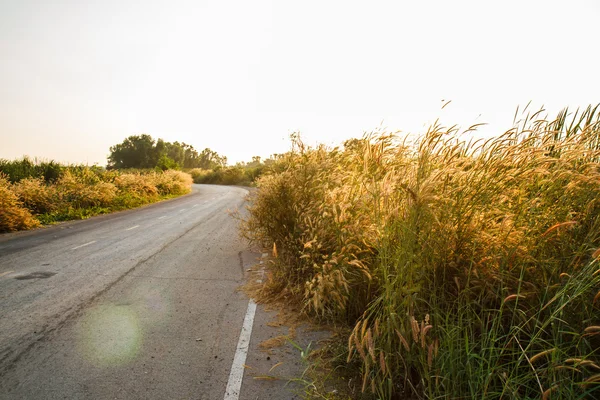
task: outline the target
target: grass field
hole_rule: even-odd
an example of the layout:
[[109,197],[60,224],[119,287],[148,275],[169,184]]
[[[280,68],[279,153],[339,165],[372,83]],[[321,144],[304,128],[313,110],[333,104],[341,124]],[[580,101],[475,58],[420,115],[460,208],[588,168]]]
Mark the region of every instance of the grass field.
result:
[[0,232],[28,229],[59,221],[85,218],[95,215],[131,208],[190,192],[192,180],[191,175],[178,171],[152,172],[129,172],[109,171],[96,167],[74,166],[65,166],[52,162],[35,163],[28,159],[0,162]]
[[357,375],[357,390],[366,398],[399,399],[415,398],[514,399],[580,399],[600,397],[600,115],[598,106],[574,113],[562,112],[554,119],[543,118],[539,112],[526,115],[510,130],[488,140],[470,140],[471,132],[434,125],[415,141],[381,132],[345,142],[344,148],[307,147],[295,136],[292,150],[277,160],[276,169],[260,177],[243,227],[247,239],[273,248],[277,258],[271,271],[266,291],[289,294],[301,303],[306,313],[346,328],[339,358]]

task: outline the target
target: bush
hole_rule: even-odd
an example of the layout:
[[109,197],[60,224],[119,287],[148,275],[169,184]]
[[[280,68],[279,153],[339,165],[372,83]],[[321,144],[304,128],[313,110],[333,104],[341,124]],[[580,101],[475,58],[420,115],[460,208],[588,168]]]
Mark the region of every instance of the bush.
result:
[[59,197],[55,186],[49,186],[40,178],[26,178],[14,184],[12,190],[18,197],[25,207],[35,214],[49,213],[55,211],[59,206]]
[[163,195],[181,195],[189,192],[192,183],[192,179],[190,175],[180,171],[169,170],[162,173],[154,174],[153,177],[154,183],[159,193]]
[[[149,171],[122,174],[118,171],[107,171],[100,167],[70,166],[61,168],[61,173],[54,183],[47,183],[43,178],[25,177],[11,185],[6,176],[2,175],[2,202],[0,206],[0,215],[4,219],[0,223],[0,231],[26,229],[39,225],[39,222],[48,223],[65,220],[86,218],[95,215],[122,209],[135,207],[169,197],[183,194],[189,192],[192,181],[191,175],[176,171],[155,172]],[[22,160],[9,165],[23,166],[28,164]],[[36,215],[37,219],[31,215]]]
[[486,142],[462,141],[463,133],[435,125],[414,143],[381,132],[347,142],[343,149],[307,148],[295,137],[293,150],[279,159],[273,173],[261,177],[243,228],[247,239],[277,248],[277,258],[271,284],[276,290],[287,290],[301,298],[308,313],[350,325],[346,357],[360,366],[361,388],[383,398],[538,398],[542,397],[581,398],[598,394],[599,346],[599,293],[600,197],[600,124],[596,106],[567,122],[566,111],[553,121],[524,120],[519,127]]
[[7,177],[4,174],[0,173],[0,232],[5,232],[33,228],[39,226],[39,223],[24,206],[13,192]]
[[262,174],[263,167],[254,167],[232,166],[234,167],[220,168],[212,170],[193,169],[190,172],[193,178],[194,183],[203,184],[239,185],[249,186]]
[[158,191],[151,178],[147,175],[126,173],[118,176],[113,180],[120,192],[126,192],[138,197],[153,197],[158,195]]
[[66,171],[56,184],[56,189],[61,202],[67,204],[72,208],[81,208],[104,207],[109,206],[115,198],[117,194],[117,189],[114,184],[100,181],[99,178],[88,172],[83,173],[78,176],[73,174],[69,171]]
[[196,179],[198,179],[206,173],[207,173],[211,170],[204,170],[200,168],[195,168],[188,171],[195,183]]

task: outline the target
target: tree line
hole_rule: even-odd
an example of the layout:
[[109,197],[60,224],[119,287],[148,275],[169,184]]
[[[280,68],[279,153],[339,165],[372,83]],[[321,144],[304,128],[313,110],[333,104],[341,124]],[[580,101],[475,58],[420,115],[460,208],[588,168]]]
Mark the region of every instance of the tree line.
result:
[[161,139],[155,140],[149,135],[144,134],[130,136],[121,143],[110,147],[110,153],[107,166],[108,169],[139,168],[158,168],[163,170],[170,169],[192,168],[213,169],[227,166],[227,158],[208,148],[199,152],[191,145],[181,142],[168,142]]

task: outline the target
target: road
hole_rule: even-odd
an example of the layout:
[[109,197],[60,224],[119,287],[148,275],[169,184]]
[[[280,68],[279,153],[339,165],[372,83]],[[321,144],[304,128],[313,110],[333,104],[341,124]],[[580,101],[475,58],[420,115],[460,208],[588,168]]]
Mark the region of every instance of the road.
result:
[[[242,188],[204,185],[194,185],[192,194],[142,208],[60,225],[35,231],[0,236],[0,399],[223,399],[241,331],[248,309],[248,299],[236,290],[244,280],[244,270],[257,259],[238,236],[237,223],[228,212],[242,206],[247,190]],[[247,392],[245,398],[259,398]]]

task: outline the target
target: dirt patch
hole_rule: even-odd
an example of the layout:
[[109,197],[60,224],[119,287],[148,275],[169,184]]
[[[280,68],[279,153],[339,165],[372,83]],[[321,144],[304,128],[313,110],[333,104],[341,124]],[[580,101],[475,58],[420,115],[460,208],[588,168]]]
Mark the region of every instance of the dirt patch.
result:
[[[302,296],[295,296],[272,280],[271,268],[277,268],[267,255],[263,254],[258,263],[245,271],[248,277],[245,285],[239,289],[249,296],[267,312],[272,315],[269,320],[262,322],[264,327],[272,328],[271,334],[266,333],[257,347],[264,356],[263,363],[255,360],[248,373],[256,380],[276,380],[295,383],[302,395],[293,399],[349,399],[348,390],[349,383],[346,378],[338,376],[339,362],[334,360],[340,352],[334,348],[342,342],[336,329],[317,323],[305,314],[302,307]],[[301,368],[297,376],[292,375],[294,368]]]
[[12,277],[15,279],[19,280],[40,279],[46,279],[56,275],[56,272],[44,271],[36,271],[38,272],[34,272],[24,275],[19,275]]

